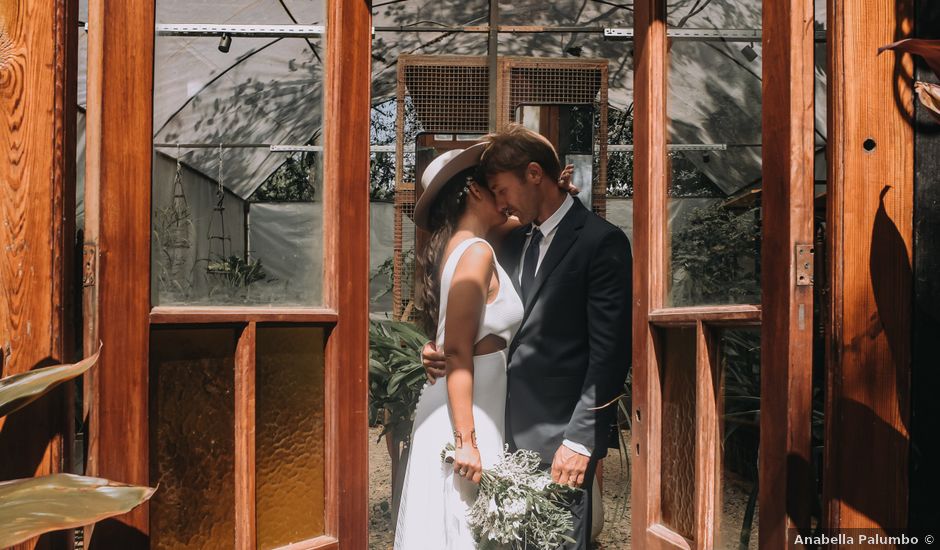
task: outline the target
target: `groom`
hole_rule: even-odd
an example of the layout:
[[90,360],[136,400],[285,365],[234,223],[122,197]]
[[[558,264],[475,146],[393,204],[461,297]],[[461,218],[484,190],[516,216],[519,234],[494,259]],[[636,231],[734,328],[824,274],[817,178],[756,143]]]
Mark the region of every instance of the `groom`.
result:
[[[632,261],[628,239],[620,229],[591,212],[558,185],[561,166],[555,150],[545,138],[517,124],[503,132],[488,136],[489,144],[483,154],[480,167],[501,209],[517,217],[524,225],[508,234],[499,250],[499,260],[513,280],[525,306],[522,324],[509,348],[508,389],[506,413],[506,437],[511,449],[525,448],[539,452],[554,481],[586,489],[572,507],[575,525],[572,536],[577,542],[565,548],[588,549],[591,529],[591,489],[598,460],[606,455],[616,411],[615,399],[622,391],[631,356]],[[426,346],[422,357],[431,380],[444,374],[444,357],[431,343]]]

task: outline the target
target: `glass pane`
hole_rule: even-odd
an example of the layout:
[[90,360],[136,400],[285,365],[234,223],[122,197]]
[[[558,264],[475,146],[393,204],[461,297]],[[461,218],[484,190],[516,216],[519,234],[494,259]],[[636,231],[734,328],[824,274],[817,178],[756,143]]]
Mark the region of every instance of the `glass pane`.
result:
[[709,0],[667,0],[667,24],[671,27],[679,27],[689,29],[759,29],[761,24],[761,1],[752,0],[724,0],[720,2],[713,2]]
[[660,352],[662,359],[661,508],[662,524],[690,539],[694,539],[695,512],[694,495],[695,481],[696,371],[696,337],[694,327],[661,330]]
[[324,332],[322,328],[302,327],[271,327],[259,326],[257,336],[256,373],[256,473],[257,539],[259,548],[268,549],[308,539],[324,533]]
[[722,504],[719,534],[719,549],[735,550],[743,548],[757,549],[759,518],[757,503],[758,493],[758,466],[760,403],[760,328],[747,329],[729,329],[721,333],[719,346],[723,404],[722,429],[722,463],[721,476]]
[[206,328],[202,329],[154,329],[151,335],[150,352],[151,483],[160,487],[150,502],[151,548],[172,550],[185,549],[230,549],[234,547],[234,357],[236,334],[231,328]]
[[[154,68],[154,145],[152,191],[152,304],[157,305],[322,305],[322,88],[325,45],[321,37],[259,38],[240,35],[172,36],[160,30],[159,25],[202,22],[214,24],[293,24],[292,16],[311,25],[324,24],[323,2],[298,3],[275,10],[264,4],[241,7],[229,3],[158,0]],[[271,151],[271,145],[302,146],[302,150]]]
[[669,172],[667,203],[667,264],[669,273],[665,301],[667,306],[713,305],[737,303],[759,303],[761,151],[761,46],[759,34],[748,35],[761,29],[761,0],[739,0],[717,3],[678,0],[669,4],[670,33],[678,33],[683,28],[707,29],[711,32],[695,38],[675,37],[670,39],[667,112],[668,116]]

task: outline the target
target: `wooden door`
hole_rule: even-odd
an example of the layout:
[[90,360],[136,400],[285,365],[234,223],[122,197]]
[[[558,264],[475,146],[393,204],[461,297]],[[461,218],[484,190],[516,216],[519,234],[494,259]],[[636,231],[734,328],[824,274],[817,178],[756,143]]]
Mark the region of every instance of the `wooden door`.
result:
[[[91,414],[89,472],[120,481],[160,486],[149,505],[117,520],[97,525],[89,543],[95,548],[365,548],[367,535],[368,189],[369,166],[370,14],[367,2],[327,2],[323,16],[324,34],[304,38],[318,61],[297,93],[323,96],[318,119],[304,121],[322,129],[308,150],[310,179],[323,184],[298,202],[254,201],[235,191],[241,164],[225,164],[238,142],[183,144],[169,152],[158,142],[166,135],[154,119],[154,88],[162,85],[155,49],[166,36],[155,33],[155,2],[91,1],[89,18],[88,159],[88,262],[97,277],[86,290],[86,342],[105,341],[98,373],[88,386]],[[221,36],[183,37],[213,53]],[[182,155],[185,145],[205,155],[218,170],[200,170],[199,154]]]
[[[810,427],[812,303],[812,228],[813,154],[813,2],[735,2],[735,14],[676,9],[662,0],[645,0],[635,4],[635,132],[633,432],[634,474],[632,485],[633,543],[639,548],[781,548],[787,546],[787,527],[805,526],[810,486]],[[692,127],[708,143],[687,144]],[[715,29],[743,29],[730,38]]]
[[[10,0],[0,4],[0,147],[0,251],[0,377],[8,377],[52,364],[74,361],[74,327],[75,145],[78,4],[67,0],[44,1]],[[0,419],[0,481],[70,471],[72,463],[73,418],[72,411],[74,384],[65,384],[34,403]],[[15,550],[70,547],[71,530],[43,535],[15,546]]]

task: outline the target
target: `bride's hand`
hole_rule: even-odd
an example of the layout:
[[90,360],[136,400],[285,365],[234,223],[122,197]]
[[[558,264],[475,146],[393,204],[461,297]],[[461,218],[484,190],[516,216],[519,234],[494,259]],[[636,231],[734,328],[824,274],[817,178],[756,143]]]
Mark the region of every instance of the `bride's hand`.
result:
[[482,476],[482,467],[480,455],[478,449],[473,447],[468,442],[455,451],[454,470],[456,475],[463,477],[475,483],[479,483]]
[[577,195],[580,189],[571,182],[574,168],[574,164],[569,164],[564,167],[558,179],[558,184],[561,189],[572,195]]

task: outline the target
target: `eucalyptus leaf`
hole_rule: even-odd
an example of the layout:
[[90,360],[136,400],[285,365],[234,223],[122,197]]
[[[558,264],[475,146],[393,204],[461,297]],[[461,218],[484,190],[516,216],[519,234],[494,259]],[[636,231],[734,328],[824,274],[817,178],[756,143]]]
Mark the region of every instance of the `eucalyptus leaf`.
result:
[[154,492],[153,488],[120,484],[105,479],[67,474],[56,474],[42,477],[0,482],[0,548],[5,548],[47,532],[83,526],[114,516],[126,513],[150,498]]
[[0,379],[0,417],[5,416],[21,408],[37,399],[59,384],[80,376],[97,362],[100,353],[100,349],[93,355],[77,363],[58,365],[36,369]]

